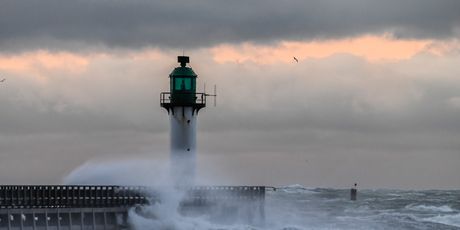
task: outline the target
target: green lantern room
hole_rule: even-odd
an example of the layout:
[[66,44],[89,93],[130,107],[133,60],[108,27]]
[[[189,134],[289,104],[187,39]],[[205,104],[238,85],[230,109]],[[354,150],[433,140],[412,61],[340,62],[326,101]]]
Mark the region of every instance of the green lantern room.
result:
[[186,63],[189,63],[189,57],[185,56],[179,56],[178,61],[181,66],[175,68],[169,76],[170,78],[170,83],[171,101],[173,104],[182,105],[193,104],[196,100],[196,80],[197,76],[194,71],[190,67],[186,67]]
[[161,98],[161,105],[169,111],[172,107],[183,106],[189,106],[193,107],[197,110],[205,106],[206,100],[205,102],[206,97],[204,93],[196,93],[196,83],[197,75],[192,68],[186,66],[189,61],[189,56],[178,56],[178,61],[180,64],[180,66],[175,68],[174,69],[169,76],[170,80],[170,92],[166,92],[162,93]]

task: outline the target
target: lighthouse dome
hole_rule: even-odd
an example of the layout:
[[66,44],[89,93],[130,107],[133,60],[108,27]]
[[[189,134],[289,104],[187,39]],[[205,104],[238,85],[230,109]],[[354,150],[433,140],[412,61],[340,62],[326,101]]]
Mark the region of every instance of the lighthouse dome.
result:
[[170,77],[197,77],[197,75],[193,70],[193,69],[189,67],[185,67],[180,66],[182,67],[177,67],[173,70],[169,76]]
[[197,76],[197,75],[193,70],[192,68],[188,67],[186,67],[186,64],[189,63],[189,59],[190,60],[188,56],[178,56],[178,58],[177,59],[181,66],[174,69],[169,76],[172,78],[177,77],[191,77],[196,78]]

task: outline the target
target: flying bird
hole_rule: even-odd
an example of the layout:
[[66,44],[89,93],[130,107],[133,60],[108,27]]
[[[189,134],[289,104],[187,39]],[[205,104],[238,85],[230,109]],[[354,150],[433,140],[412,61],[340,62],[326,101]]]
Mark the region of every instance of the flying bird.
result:
[[7,79],[3,78],[5,79],[0,80],[0,82],[3,82]]
[[298,63],[299,62],[297,58],[295,57],[292,58]]

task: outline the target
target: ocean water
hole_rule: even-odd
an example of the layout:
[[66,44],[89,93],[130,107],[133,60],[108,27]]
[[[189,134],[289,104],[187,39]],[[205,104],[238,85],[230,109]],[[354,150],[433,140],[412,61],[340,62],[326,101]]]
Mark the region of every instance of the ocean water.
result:
[[430,229],[460,229],[460,190],[396,190],[382,189],[374,190],[358,189],[358,201],[350,201],[350,189],[308,188],[298,185],[292,185],[279,188],[274,191],[267,191],[265,204],[266,220],[264,224],[253,226],[242,223],[226,224],[219,224],[209,220],[207,216],[190,217],[179,215],[178,210],[180,201],[183,197],[184,193],[176,191],[169,177],[169,169],[164,168],[165,162],[154,162],[142,160],[126,160],[122,162],[105,162],[101,163],[89,162],[76,169],[65,178],[64,184],[111,184],[144,185],[161,188],[162,198],[162,203],[144,207],[142,215],[134,210],[130,211],[128,219],[133,229],[140,230],[187,230],[191,229],[234,230],[253,230],[266,229],[270,230],[337,229],[349,230],[354,229],[409,229],[413,230]]
[[306,188],[299,185],[293,185],[269,192],[266,197],[266,210],[267,220],[265,228],[270,229],[460,229],[460,190],[429,190],[419,191],[397,190],[358,190],[358,201],[350,201],[350,191],[346,189]]
[[268,191],[266,195],[266,222],[262,225],[253,226],[241,223],[235,224],[218,224],[208,221],[206,217],[184,217],[176,212],[177,202],[172,206],[166,203],[162,205],[149,207],[148,211],[154,218],[142,217],[130,211],[130,221],[134,229],[166,229],[170,230],[195,229],[234,230],[247,230],[268,229],[272,230],[333,229],[436,229],[460,229],[460,190],[452,190],[448,191],[436,190],[415,191],[401,190],[358,190],[358,201],[349,201],[349,189],[307,188],[298,185],[294,185],[279,188],[275,191]]

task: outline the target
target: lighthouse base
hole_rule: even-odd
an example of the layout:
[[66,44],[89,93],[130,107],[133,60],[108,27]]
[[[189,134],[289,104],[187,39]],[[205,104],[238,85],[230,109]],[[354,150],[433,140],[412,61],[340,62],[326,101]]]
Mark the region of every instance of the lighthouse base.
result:
[[170,161],[170,166],[172,178],[174,182],[177,186],[185,186],[189,187],[194,185],[196,166],[196,126],[197,118],[193,111],[193,107],[175,107],[171,109],[175,113],[170,114],[171,134],[170,145],[171,150]]

